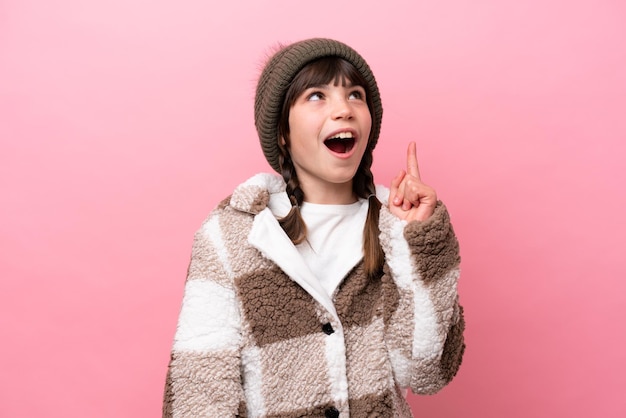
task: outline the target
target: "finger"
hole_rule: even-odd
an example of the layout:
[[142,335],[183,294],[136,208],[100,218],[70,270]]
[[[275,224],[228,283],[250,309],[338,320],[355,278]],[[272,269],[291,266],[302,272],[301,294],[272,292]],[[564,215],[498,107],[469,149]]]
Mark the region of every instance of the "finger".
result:
[[418,207],[419,203],[419,195],[416,191],[415,185],[415,181],[412,176],[406,175],[401,185],[402,189],[402,194],[403,198],[402,209],[406,211],[410,210],[414,206]]
[[[405,211],[409,211],[415,205],[410,200],[405,198],[403,201],[402,208]],[[419,206],[419,203],[417,203],[416,207]]]
[[390,202],[398,206],[402,203],[402,199],[403,199],[399,193],[399,189],[401,185],[406,174],[404,170],[401,170],[396,177],[392,180],[390,190]]
[[419,190],[420,182],[412,176],[406,174],[403,179],[399,187],[398,198],[402,197],[402,206],[403,210],[408,210],[412,207],[418,205],[420,197]]
[[430,205],[424,204],[420,204],[416,209],[415,216],[415,220],[423,221],[429,218],[434,212],[434,207]]
[[437,204],[437,196],[435,190],[428,186],[427,186],[420,182],[416,184],[405,181],[407,184],[405,187],[405,198],[413,202],[414,209],[414,215],[416,220],[427,220],[432,214]]
[[421,180],[418,163],[416,149],[416,145],[414,141],[409,143],[407,151],[407,173]]

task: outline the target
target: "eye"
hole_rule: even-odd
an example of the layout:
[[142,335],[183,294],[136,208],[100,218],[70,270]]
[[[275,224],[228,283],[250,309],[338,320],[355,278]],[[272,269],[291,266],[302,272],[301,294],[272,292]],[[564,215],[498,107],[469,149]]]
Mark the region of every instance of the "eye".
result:
[[306,96],[306,100],[309,101],[317,101],[322,100],[324,96],[322,92],[318,91],[314,91],[312,92]]
[[352,90],[349,95],[349,99],[356,100],[364,100],[365,98],[365,93],[363,89],[362,88],[359,88]]

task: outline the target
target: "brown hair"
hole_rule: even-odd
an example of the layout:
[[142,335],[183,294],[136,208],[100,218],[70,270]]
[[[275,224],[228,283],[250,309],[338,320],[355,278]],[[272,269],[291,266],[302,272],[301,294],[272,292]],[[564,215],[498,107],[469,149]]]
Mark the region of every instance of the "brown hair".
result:
[[[299,208],[304,200],[304,193],[300,186],[293,163],[289,154],[286,144],[289,144],[289,116],[290,110],[298,97],[309,87],[324,85],[331,83],[345,85],[349,81],[352,85],[364,87],[366,94],[366,100],[370,113],[373,114],[373,106],[367,82],[350,62],[338,57],[331,56],[318,59],[309,63],[299,71],[290,84],[283,102],[279,124],[279,135],[284,139],[285,145],[278,137],[280,154],[279,156],[280,172],[286,184],[286,191],[292,205],[292,209],[286,216],[279,220],[281,226],[294,244],[299,244],[306,239],[307,232],[306,225],[301,216]],[[379,242],[379,230],[378,223],[381,204],[375,195],[375,188],[371,166],[373,162],[373,148],[371,131],[367,147],[353,180],[353,191],[359,197],[368,199],[369,207],[363,234],[363,251],[365,272],[371,277],[375,277],[381,272],[384,261],[384,254]]]

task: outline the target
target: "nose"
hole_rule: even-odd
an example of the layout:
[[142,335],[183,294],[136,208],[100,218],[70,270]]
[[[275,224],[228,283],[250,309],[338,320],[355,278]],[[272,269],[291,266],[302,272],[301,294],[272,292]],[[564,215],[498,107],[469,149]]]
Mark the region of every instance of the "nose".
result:
[[332,119],[336,120],[341,119],[352,119],[353,115],[352,109],[347,99],[343,98],[338,98],[333,101],[332,114]]

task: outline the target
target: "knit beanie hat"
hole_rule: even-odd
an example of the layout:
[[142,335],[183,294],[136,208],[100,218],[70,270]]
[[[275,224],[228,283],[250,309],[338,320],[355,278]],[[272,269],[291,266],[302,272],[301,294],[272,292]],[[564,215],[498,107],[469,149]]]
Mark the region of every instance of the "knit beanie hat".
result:
[[372,125],[370,135],[370,146],[373,150],[379,137],[383,111],[379,91],[374,76],[365,60],[352,48],[340,42],[329,39],[315,38],[294,43],[281,49],[272,56],[265,66],[258,81],[255,99],[255,124],[264,154],[271,167],[280,173],[278,140],[279,134],[279,121],[285,96],[291,82],[300,70],[307,64],[319,58],[333,56],[340,57],[351,63],[366,81],[373,107],[372,112]]

